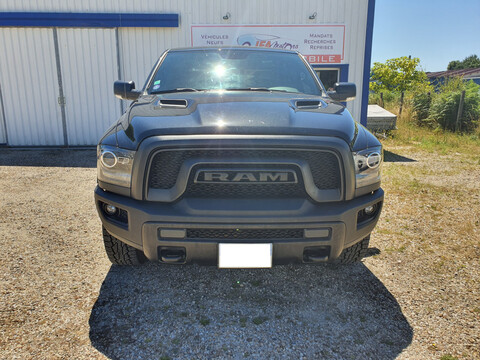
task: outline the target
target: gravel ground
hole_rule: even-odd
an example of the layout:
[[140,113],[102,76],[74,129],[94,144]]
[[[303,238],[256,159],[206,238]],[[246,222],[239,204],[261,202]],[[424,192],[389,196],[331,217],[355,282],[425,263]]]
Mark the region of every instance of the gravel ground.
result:
[[[0,261],[0,358],[5,359],[268,359],[438,359],[447,354],[466,359],[480,358],[480,321],[479,256],[480,170],[460,163],[458,170],[448,157],[432,159],[429,154],[414,154],[415,162],[396,154],[409,153],[407,149],[394,149],[385,168],[385,188],[387,196],[381,221],[372,238],[372,256],[357,265],[340,267],[310,266],[280,266],[265,270],[219,270],[214,267],[185,266],[177,267],[153,263],[139,267],[113,267],[107,260],[101,238],[101,226],[94,207],[93,192],[96,183],[95,150],[0,151],[0,240],[2,257]],[[413,176],[413,190],[405,191],[396,181],[399,168],[409,175],[432,165],[444,168],[447,183],[459,187],[457,197],[448,193],[449,212],[443,211],[440,194],[428,193],[434,187],[445,186],[428,171],[419,172],[425,176]],[[462,190],[471,195],[468,202],[463,201]],[[448,239],[455,239],[455,247],[449,247]],[[441,246],[433,244],[436,238]]]

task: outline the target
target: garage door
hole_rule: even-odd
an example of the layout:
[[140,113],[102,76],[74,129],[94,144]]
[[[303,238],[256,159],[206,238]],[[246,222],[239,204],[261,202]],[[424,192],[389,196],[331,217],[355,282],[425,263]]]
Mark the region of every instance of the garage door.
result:
[[58,28],[59,49],[65,104],[67,135],[69,145],[92,145],[96,144],[104,132],[120,115],[120,104],[113,94],[113,83],[118,77],[117,59],[115,33],[114,29],[72,29]]
[[[0,41],[2,45],[0,53],[0,86],[1,86],[6,129],[8,134],[9,145],[14,146],[49,145],[63,145],[64,141],[60,107],[58,103],[58,81],[52,29],[26,28],[0,28]],[[2,122],[0,133],[4,131]]]

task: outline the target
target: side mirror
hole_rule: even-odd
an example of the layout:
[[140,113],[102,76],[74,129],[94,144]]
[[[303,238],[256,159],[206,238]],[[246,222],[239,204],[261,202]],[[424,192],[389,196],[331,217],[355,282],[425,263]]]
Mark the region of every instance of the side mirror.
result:
[[354,99],[356,95],[356,85],[353,83],[348,82],[344,82],[342,83],[335,83],[333,91],[327,91],[328,96],[333,100],[336,101],[349,101]]
[[126,100],[135,100],[141,95],[141,91],[135,90],[135,85],[134,81],[127,81],[129,82],[121,81],[115,81],[114,84],[114,94],[119,98]]

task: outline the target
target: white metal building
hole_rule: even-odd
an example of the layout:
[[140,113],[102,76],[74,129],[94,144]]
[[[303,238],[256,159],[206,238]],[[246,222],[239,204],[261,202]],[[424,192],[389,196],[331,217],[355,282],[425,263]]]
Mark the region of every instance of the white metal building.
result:
[[118,118],[126,105],[113,96],[113,82],[118,79],[134,80],[140,89],[154,63],[165,49],[198,45],[244,45],[295,48],[307,57],[328,87],[335,81],[354,81],[357,86],[357,99],[347,105],[355,118],[365,124],[368,99],[368,85],[375,0],[162,0],[138,2],[123,0],[80,0],[76,1],[52,0],[3,0],[0,4],[0,143],[12,146],[76,146],[95,145],[106,128]]

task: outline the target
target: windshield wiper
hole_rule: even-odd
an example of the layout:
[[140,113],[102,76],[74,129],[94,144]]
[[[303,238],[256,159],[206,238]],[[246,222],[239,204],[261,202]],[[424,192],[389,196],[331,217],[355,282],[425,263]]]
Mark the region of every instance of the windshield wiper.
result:
[[249,87],[245,88],[227,88],[223,90],[230,91],[254,91],[273,92],[293,92],[287,90],[271,88],[261,87]]
[[269,89],[264,87],[248,87],[244,88],[227,88],[223,90],[230,91],[264,91],[269,92],[273,91]]
[[202,91],[201,89],[187,88],[174,88],[176,89],[161,90],[155,91],[151,91],[150,94],[161,94],[167,93],[186,92],[197,92]]

